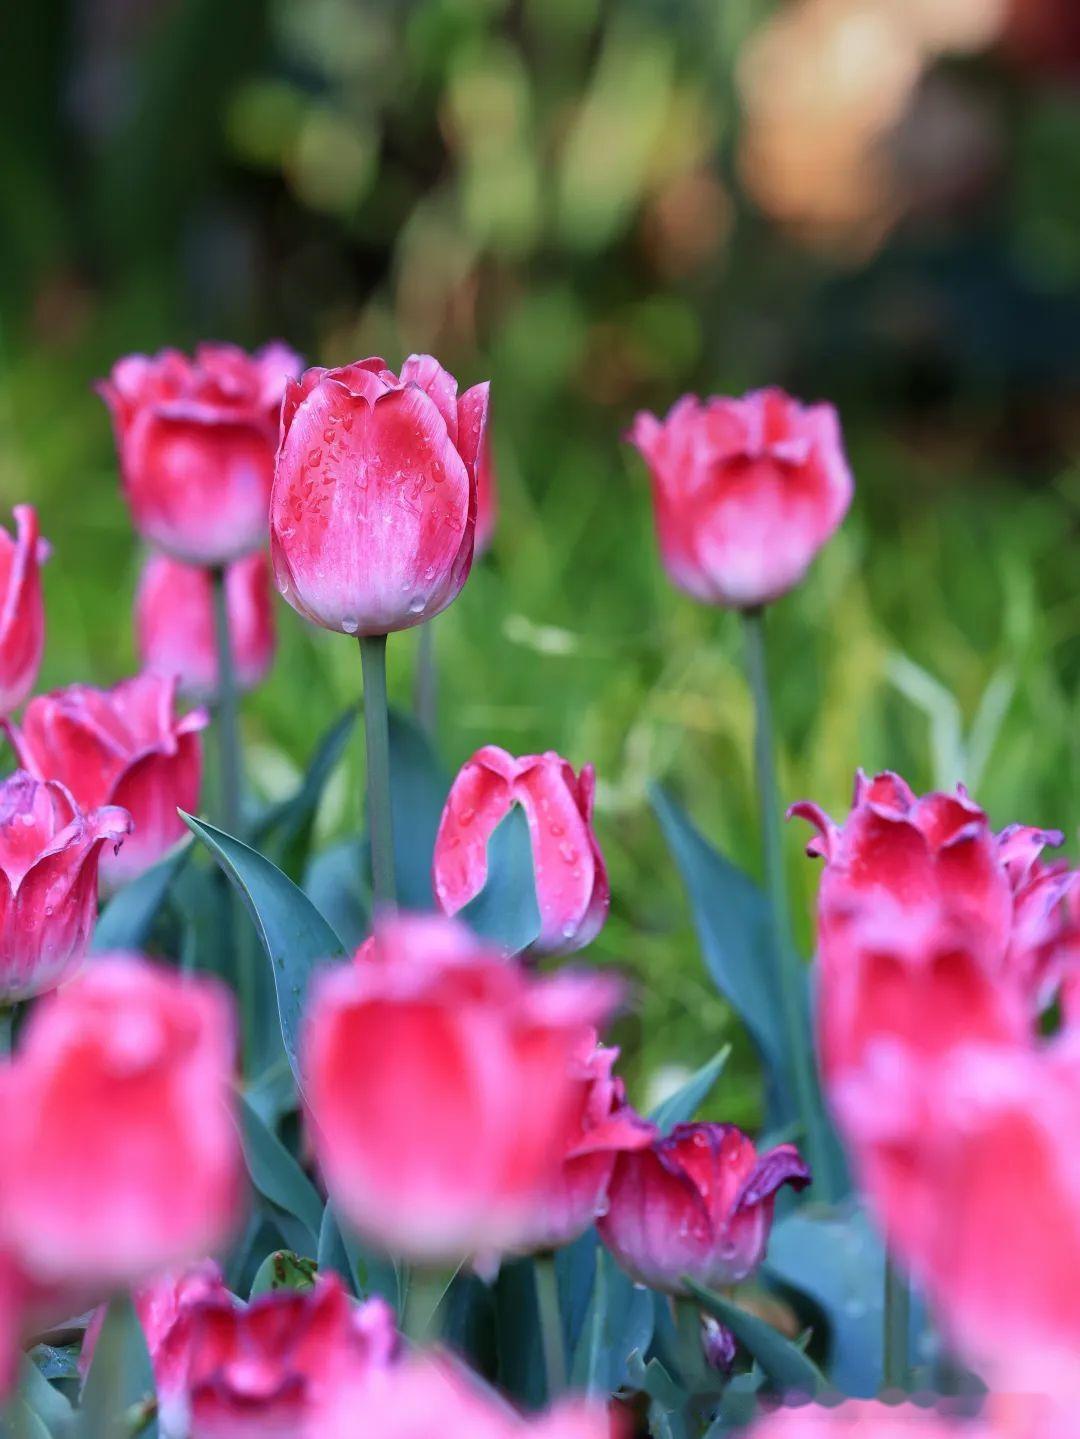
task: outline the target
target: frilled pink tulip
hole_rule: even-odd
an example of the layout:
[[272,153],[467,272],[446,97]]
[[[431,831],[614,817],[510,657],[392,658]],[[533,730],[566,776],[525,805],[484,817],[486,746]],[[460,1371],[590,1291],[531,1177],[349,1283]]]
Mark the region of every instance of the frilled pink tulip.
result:
[[[139,653],[144,670],[166,676],[178,676],[180,692],[192,699],[211,702],[216,698],[218,681],[211,573],[203,567],[184,564],[163,555],[153,555],[145,565],[136,597],[135,618]],[[255,688],[267,674],[274,656],[275,638],[269,563],[266,554],[260,550],[230,564],[226,574],[226,596],[236,680],[242,690]]]
[[199,733],[209,721],[206,712],[199,709],[178,717],[175,707],[177,678],[143,674],[105,690],[78,684],[34,698],[25,710],[21,728],[7,723],[7,733],[21,765],[39,778],[60,780],[85,812],[104,805],[119,805],[130,813],[134,829],[119,855],[104,858],[101,874],[112,887],[123,883],[147,869],[188,832],[176,809],[197,810],[203,760]]
[[[171,1392],[183,1387],[186,1375],[186,1343],[182,1341],[183,1326],[177,1324],[189,1308],[207,1299],[232,1301],[219,1265],[208,1258],[182,1269],[166,1271],[137,1287],[132,1296],[154,1371],[156,1386],[160,1393]],[[108,1307],[103,1305],[96,1309],[87,1326],[79,1358],[79,1371],[82,1378],[88,1373]]]
[[617,996],[617,987],[601,976],[532,977],[448,919],[385,920],[351,967],[331,969],[319,977],[310,1008],[304,1045],[304,1068],[315,1149],[335,1205],[360,1231],[394,1252],[422,1262],[451,1262],[519,1247],[530,1235],[536,1203],[547,1192],[564,1156],[563,1138],[581,1098],[570,1069],[584,1029],[606,1016]]
[[668,1136],[656,1139],[648,1149],[619,1154],[608,1192],[608,1211],[597,1222],[601,1237],[622,1268],[640,1283],[672,1295],[684,1292],[683,1275],[713,1288],[734,1285],[746,1279],[763,1260],[771,1228],[776,1191],[786,1183],[799,1190],[810,1184],[810,1171],[793,1145],[783,1144],[759,1156],[753,1142],[733,1124],[678,1124]]
[[287,380],[299,373],[301,359],[282,344],[270,344],[251,356],[233,345],[208,343],[198,347],[193,359],[171,349],[152,357],[130,355],[119,361],[99,388],[112,413],[124,491],[137,529],[152,544],[179,559],[200,565],[221,565],[264,545],[281,403]]
[[286,390],[270,512],[271,544],[275,575],[281,593],[297,611],[315,624],[351,635],[378,635],[415,626],[444,610],[461,590],[472,564],[477,510],[477,467],[484,443],[489,386],[477,385],[458,397],[456,381],[431,356],[410,356],[397,377],[376,357],[333,370],[310,369]]
[[38,1279],[116,1287],[213,1251],[231,1235],[242,1190],[242,1160],[232,1109],[235,1050],[231,996],[214,980],[185,978],[132,956],[103,956],[33,1009],[22,1032],[17,1056],[0,1076],[0,1091],[5,1113],[5,1167],[0,1192],[0,1235]]
[[626,1102],[624,1085],[612,1072],[619,1050],[596,1044],[596,1034],[588,1031],[581,1036],[578,1052],[572,1057],[570,1074],[578,1090],[578,1103],[568,1125],[564,1143],[565,1157],[552,1185],[539,1204],[528,1248],[536,1250],[556,1249],[578,1238],[606,1209],[608,1188],[618,1153],[648,1148],[658,1134],[655,1126],[640,1118]]
[[781,596],[801,581],[815,555],[839,526],[853,497],[853,479],[844,453],[836,410],[829,404],[802,405],[778,389],[765,389],[739,399],[714,397],[704,402],[689,394],[678,400],[663,422],[647,412],[638,413],[628,437],[648,463],[652,480],[656,521],[662,559],[672,581],[700,601],[742,609],[756,608]]
[[48,544],[40,538],[36,511],[30,505],[16,505],[13,511],[17,536],[12,538],[6,529],[0,528],[0,715],[10,714],[27,698],[36,678],[44,648],[45,620],[40,574],[40,567],[48,555]]
[[9,1004],[54,989],[80,965],[88,946],[97,916],[98,872],[103,846],[118,847],[131,827],[129,814],[114,805],[82,813],[63,784],[40,781],[19,770],[0,784],[0,1003]]
[[578,776],[568,762],[552,751],[519,759],[491,744],[479,750],[462,768],[453,783],[442,815],[434,849],[433,886],[442,911],[453,916],[480,892],[487,881],[487,846],[493,832],[515,802],[525,810],[531,836],[535,886],[542,927],[532,949],[540,953],[564,953],[586,946],[600,932],[609,911],[610,893],[605,863],[593,830],[595,777],[592,765],[585,765]]

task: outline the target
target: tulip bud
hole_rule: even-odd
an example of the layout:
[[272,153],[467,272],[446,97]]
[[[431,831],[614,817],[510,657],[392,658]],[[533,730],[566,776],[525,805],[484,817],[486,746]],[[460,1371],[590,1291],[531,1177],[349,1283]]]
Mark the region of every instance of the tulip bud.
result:
[[747,610],[777,599],[801,581],[815,555],[841,523],[852,499],[853,481],[843,450],[837,413],[828,403],[804,406],[778,389],[765,389],[737,398],[683,396],[663,421],[644,411],[637,416],[628,437],[648,463],[652,480],[656,521],[662,558],[671,580],[698,600]]
[[607,916],[610,894],[604,861],[592,827],[595,780],[593,766],[585,765],[577,776],[569,763],[553,752],[516,759],[498,746],[485,746],[466,762],[453,783],[441,819],[434,850],[433,883],[438,904],[449,916],[457,913],[484,888],[487,878],[487,847],[490,836],[515,802],[521,805],[528,817],[541,930],[532,948],[539,953],[564,953],[584,947],[597,936]]
[[300,358],[282,344],[270,344],[251,356],[231,344],[201,344],[192,359],[172,349],[151,357],[131,354],[116,363],[108,380],[98,386],[112,413],[124,492],[137,530],[150,543],[188,564],[222,565],[264,545],[280,408],[286,380],[300,371]]
[[[180,691],[188,698],[210,703],[216,699],[218,681],[211,573],[203,567],[187,565],[163,555],[153,555],[145,564],[136,599],[135,615],[139,652],[144,670],[178,678]],[[275,641],[267,554],[258,551],[230,564],[226,573],[226,598],[236,679],[241,690],[253,689],[263,680],[272,663]]]
[[44,643],[45,623],[39,566],[48,558],[49,546],[39,536],[37,513],[30,505],[17,505],[13,512],[16,524],[16,538],[12,539],[5,529],[0,528],[0,715],[8,715],[22,703],[33,686],[41,661]]
[[751,1140],[732,1124],[682,1124],[644,1150],[620,1153],[610,1185],[608,1211],[598,1222],[601,1237],[620,1265],[637,1281],[665,1293],[683,1294],[682,1278],[687,1275],[706,1287],[725,1287],[744,1281],[764,1259],[772,1220],[776,1191],[786,1183],[799,1190],[810,1184],[810,1171],[793,1145],[781,1145],[759,1157]]
[[379,635],[416,626],[447,608],[463,586],[472,562],[477,508],[477,467],[484,443],[488,385],[477,385],[458,398],[456,381],[431,356],[411,356],[397,377],[374,357],[334,370],[311,369],[286,388],[270,512],[272,554],[277,586],[290,604],[313,623],[351,635]]

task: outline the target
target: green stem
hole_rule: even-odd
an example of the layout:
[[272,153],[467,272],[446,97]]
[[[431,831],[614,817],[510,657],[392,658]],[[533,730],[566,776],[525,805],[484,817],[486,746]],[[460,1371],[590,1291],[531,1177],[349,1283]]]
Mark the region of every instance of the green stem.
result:
[[435,653],[433,622],[429,621],[421,626],[418,641],[414,687],[414,709],[418,722],[428,736],[435,733],[437,721],[438,675]]
[[553,1254],[540,1254],[534,1259],[534,1271],[549,1403],[553,1402],[566,1389],[566,1360],[556,1267]]
[[436,1271],[417,1268],[410,1273],[406,1299],[403,1329],[409,1340],[418,1347],[430,1345],[438,1337],[437,1322],[439,1311],[449,1287],[444,1275]]
[[885,1266],[884,1289],[883,1355],[883,1373],[885,1388],[892,1390],[906,1390],[909,1385],[909,1364],[908,1345],[911,1295],[906,1276],[897,1268],[892,1259],[887,1257]]
[[764,610],[760,608],[743,611],[747,671],[754,702],[756,719],[754,754],[765,872],[773,925],[775,975],[786,1033],[796,1100],[813,1172],[827,1192],[826,1160],[818,1144],[819,1126],[815,1123],[817,1083],[802,994],[805,978],[792,938],[783,857],[781,811],[775,761],[775,742],[767,670]]
[[15,1014],[15,1006],[10,1004],[0,1006],[0,1056],[11,1055],[13,1041],[13,1030]]
[[370,834],[373,898],[376,911],[394,908],[395,889],[390,776],[388,712],[386,681],[386,635],[359,637],[363,677],[368,799],[368,821]]

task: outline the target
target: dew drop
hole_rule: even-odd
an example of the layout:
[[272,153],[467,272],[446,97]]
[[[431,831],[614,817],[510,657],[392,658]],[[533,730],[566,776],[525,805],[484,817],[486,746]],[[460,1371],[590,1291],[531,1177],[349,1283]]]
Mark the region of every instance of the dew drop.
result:
[[559,852],[564,862],[572,864],[577,860],[577,850],[568,841],[563,841],[559,846]]
[[317,467],[322,463],[323,453],[321,448],[314,448],[309,453],[307,457],[308,464],[313,467]]
[[423,596],[416,596],[410,602],[408,606],[409,613],[418,614],[422,612],[425,606],[425,600]]
[[358,632],[359,622],[357,618],[353,616],[344,616],[341,622],[343,632],[350,635],[354,635]]
[[475,817],[475,809],[467,806],[460,810],[458,816],[459,822],[464,825],[470,825]]
[[550,832],[552,836],[557,838],[562,836],[566,832],[563,826],[557,823],[552,823],[550,827]]

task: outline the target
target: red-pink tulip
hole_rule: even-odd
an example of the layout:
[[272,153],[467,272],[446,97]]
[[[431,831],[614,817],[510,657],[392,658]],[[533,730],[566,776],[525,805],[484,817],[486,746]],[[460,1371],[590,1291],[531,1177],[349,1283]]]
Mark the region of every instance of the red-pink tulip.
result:
[[5,1116],[5,1167],[0,1189],[0,1237],[39,1280],[119,1286],[210,1252],[230,1236],[241,1195],[242,1158],[231,1108],[235,1045],[230,995],[215,980],[187,979],[131,956],[100,957],[60,990],[38,1002],[21,1033],[19,1051],[0,1079]]
[[743,609],[754,608],[778,598],[801,581],[815,555],[838,527],[852,499],[853,481],[843,449],[838,418],[831,404],[802,405],[778,389],[765,389],[739,399],[682,397],[662,422],[650,413],[639,412],[628,437],[646,459],[652,479],[655,513],[662,559],[673,582],[701,601]]
[[477,496],[477,508],[474,547],[474,557],[478,558],[489,549],[494,532],[498,508],[498,498],[491,447],[490,429],[485,428],[476,466]]
[[48,556],[48,544],[40,538],[36,511],[30,505],[16,505],[13,510],[17,537],[11,538],[6,529],[0,528],[0,715],[8,715],[24,701],[33,686],[40,664],[44,645],[45,619],[39,568]]
[[198,807],[202,760],[200,732],[209,721],[206,712],[198,709],[180,717],[175,712],[176,679],[146,673],[105,690],[79,684],[34,698],[26,708],[21,728],[6,724],[8,735],[20,763],[35,776],[64,783],[84,812],[105,805],[119,805],[130,813],[134,829],[119,855],[103,860],[102,875],[110,885],[122,884],[145,870],[187,833],[176,808],[192,812]]
[[799,1190],[810,1184],[810,1171],[793,1145],[781,1145],[759,1156],[753,1142],[733,1124],[678,1124],[668,1136],[654,1140],[649,1149],[619,1154],[608,1190],[608,1212],[598,1222],[601,1237],[618,1262],[636,1281],[672,1295],[684,1292],[683,1275],[710,1287],[732,1286],[748,1277],[764,1258],[772,1221],[776,1190],[786,1183]]
[[748,1432],[747,1439],[1006,1439],[1005,1431],[993,1430],[982,1423],[966,1421],[935,1412],[923,1406],[887,1404],[875,1401],[848,1401],[836,1407],[825,1408],[818,1405],[801,1405],[777,1411],[764,1418]]
[[153,357],[130,355],[119,361],[99,388],[112,413],[124,491],[137,529],[152,544],[188,563],[218,566],[264,545],[280,408],[286,381],[300,371],[300,358],[282,344],[270,344],[251,356],[233,345],[209,343],[199,346],[193,359],[169,349]]
[[[212,577],[206,568],[184,564],[163,555],[153,555],[145,565],[136,597],[135,616],[139,653],[144,670],[178,678],[181,693],[196,700],[213,701],[217,695],[218,673],[214,623]],[[226,576],[226,595],[236,679],[242,690],[255,688],[267,674],[274,656],[275,637],[269,566],[267,555],[260,550],[230,564]]]
[[577,1111],[571,1115],[564,1140],[564,1161],[538,1207],[528,1247],[535,1250],[556,1249],[578,1238],[606,1209],[608,1188],[618,1153],[647,1148],[657,1136],[656,1127],[639,1117],[626,1102],[624,1085],[611,1071],[620,1051],[597,1044],[594,1031],[583,1033],[569,1071],[578,1091]]
[[553,751],[517,758],[491,744],[481,749],[464,765],[452,785],[440,823],[434,850],[433,883],[437,900],[444,913],[454,915],[483,889],[487,878],[487,844],[494,830],[515,802],[525,810],[531,836],[536,893],[542,928],[533,948],[540,953],[569,952],[589,944],[601,930],[609,909],[610,893],[604,861],[593,830],[595,775],[589,764],[577,776],[570,764]]
[[0,1003],[9,1004],[55,988],[79,966],[86,952],[97,916],[98,872],[102,849],[108,843],[117,848],[131,827],[129,814],[113,805],[82,814],[63,784],[41,782],[19,770],[0,784]]
[[319,978],[311,1004],[304,1046],[304,1068],[314,1144],[330,1192],[341,1211],[358,1229],[390,1250],[420,1261],[454,1262],[465,1256],[489,1256],[528,1241],[536,1204],[548,1190],[564,1156],[563,1138],[581,1097],[570,1068],[584,1028],[606,1016],[618,993],[610,981],[598,976],[531,977],[448,919],[385,920],[351,967],[331,969]]
[[458,396],[456,381],[431,356],[411,356],[397,377],[377,357],[332,370],[310,369],[286,390],[270,512],[272,554],[277,585],[288,602],[311,622],[352,635],[384,634],[418,625],[446,608],[464,586],[473,558],[477,505],[477,464],[484,444],[488,386],[483,383]]

